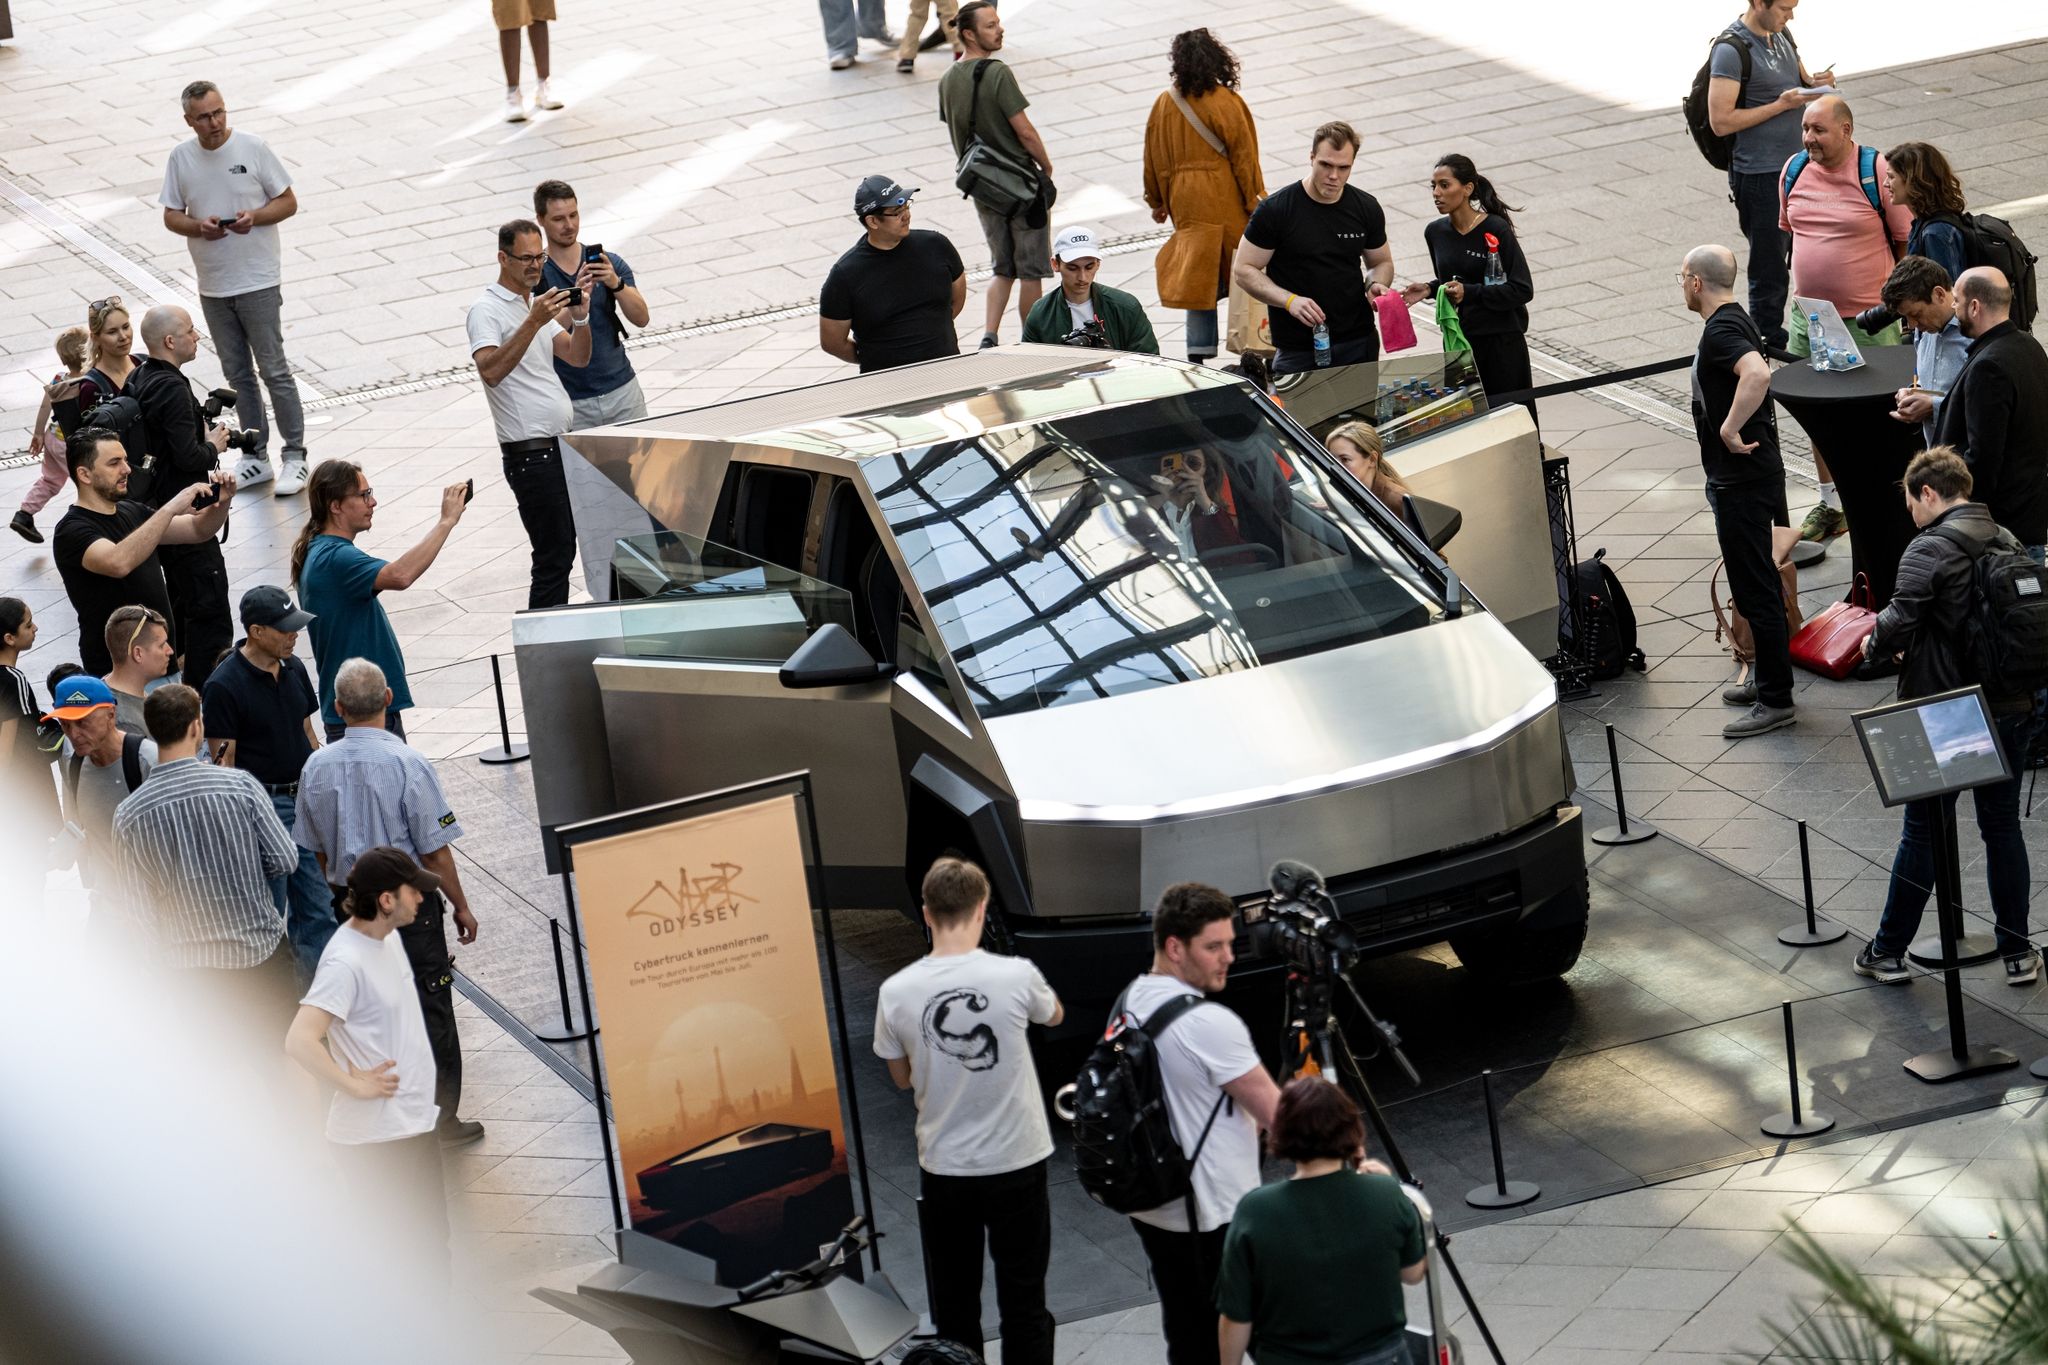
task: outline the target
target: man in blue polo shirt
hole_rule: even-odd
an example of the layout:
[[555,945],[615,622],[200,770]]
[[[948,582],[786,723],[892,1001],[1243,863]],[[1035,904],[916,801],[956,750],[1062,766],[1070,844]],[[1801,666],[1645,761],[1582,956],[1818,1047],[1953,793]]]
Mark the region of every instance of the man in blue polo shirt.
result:
[[[299,778],[306,760],[320,743],[314,720],[320,710],[317,689],[295,650],[300,631],[316,618],[297,607],[282,587],[263,585],[249,589],[240,600],[239,616],[246,635],[208,678],[203,704],[204,733],[217,765],[247,770],[264,788],[286,831],[294,829]],[[301,847],[295,871],[270,881],[271,896],[287,923],[287,931],[301,969],[302,983],[310,980],[325,944],[337,927],[327,886],[315,855]]]
[[544,289],[568,289],[577,286],[579,272],[588,264],[594,276],[590,289],[591,354],[587,365],[577,368],[556,357],[554,367],[572,401],[572,430],[638,419],[648,415],[644,398],[623,344],[626,335],[620,315],[635,328],[646,329],[651,314],[629,265],[616,253],[580,243],[580,215],[574,190],[562,180],[546,180],[535,188],[534,214],[545,235],[547,258],[541,270]]

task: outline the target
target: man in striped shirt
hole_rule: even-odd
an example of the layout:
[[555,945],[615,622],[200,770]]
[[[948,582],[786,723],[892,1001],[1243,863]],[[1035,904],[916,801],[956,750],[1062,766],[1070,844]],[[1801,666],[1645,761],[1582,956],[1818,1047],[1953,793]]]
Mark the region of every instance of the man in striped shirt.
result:
[[270,881],[297,869],[297,849],[260,784],[246,771],[199,763],[196,756],[203,737],[200,694],[185,685],[165,685],[152,692],[145,705],[145,722],[159,750],[159,763],[114,813],[114,844],[132,917],[143,927],[157,960],[165,966],[208,971],[255,1008],[277,1011],[280,1028],[296,1013],[297,984],[283,920],[270,893]]

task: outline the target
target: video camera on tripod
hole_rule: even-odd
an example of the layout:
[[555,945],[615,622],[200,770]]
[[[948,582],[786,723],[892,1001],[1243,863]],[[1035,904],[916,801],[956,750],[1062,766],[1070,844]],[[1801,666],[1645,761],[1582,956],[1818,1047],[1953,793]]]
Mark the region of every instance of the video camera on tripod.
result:
[[[210,428],[222,426],[219,419],[224,409],[231,409],[237,406],[237,391],[226,388],[216,388],[211,390],[202,405],[202,416]],[[235,450],[251,455],[261,453],[261,438],[258,433],[237,428],[227,428],[228,434],[226,449]]]
[[1356,935],[1340,918],[1336,907],[1314,868],[1285,859],[1274,864],[1268,877],[1272,896],[1260,918],[1247,926],[1254,954],[1279,959],[1295,969],[1309,975],[1345,975],[1358,964],[1360,950]]

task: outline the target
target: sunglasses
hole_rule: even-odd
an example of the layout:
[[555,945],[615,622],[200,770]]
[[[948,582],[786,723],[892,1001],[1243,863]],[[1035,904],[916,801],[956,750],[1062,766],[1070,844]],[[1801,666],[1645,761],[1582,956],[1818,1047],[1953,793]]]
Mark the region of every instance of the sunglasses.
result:
[[127,657],[137,644],[143,631],[152,625],[165,625],[165,618],[153,609],[143,608],[143,614],[138,617],[125,645],[122,656]]

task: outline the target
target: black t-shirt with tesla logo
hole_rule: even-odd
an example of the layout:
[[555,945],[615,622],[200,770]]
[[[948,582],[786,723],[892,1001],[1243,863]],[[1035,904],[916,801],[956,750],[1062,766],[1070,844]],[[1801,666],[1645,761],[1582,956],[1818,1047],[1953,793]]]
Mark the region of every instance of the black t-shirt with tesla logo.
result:
[[[1244,232],[1245,240],[1274,253],[1266,271],[1272,281],[1290,292],[1313,299],[1325,312],[1333,344],[1376,336],[1376,317],[1366,292],[1363,252],[1387,245],[1385,214],[1376,198],[1348,184],[1335,204],[1323,204],[1311,197],[1298,179],[1264,200],[1253,213]],[[1273,342],[1279,350],[1307,350],[1313,347],[1312,332],[1281,307],[1270,307]]]

